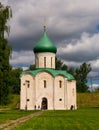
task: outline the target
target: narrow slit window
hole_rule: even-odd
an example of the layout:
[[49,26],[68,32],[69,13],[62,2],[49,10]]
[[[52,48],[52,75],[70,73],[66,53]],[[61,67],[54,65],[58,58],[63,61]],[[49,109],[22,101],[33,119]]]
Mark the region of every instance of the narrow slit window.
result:
[[37,63],[36,63],[38,66],[37,66],[39,69],[39,59],[37,56]]
[[31,81],[27,80],[25,81],[28,88],[30,87],[30,82]]
[[46,88],[46,80],[44,80],[44,88]]
[[59,87],[62,88],[62,81],[60,79],[59,83]]
[[30,85],[30,84],[27,85],[29,89]]
[[51,69],[52,67],[52,56],[51,58]]
[[44,57],[44,66],[46,69],[46,57]]

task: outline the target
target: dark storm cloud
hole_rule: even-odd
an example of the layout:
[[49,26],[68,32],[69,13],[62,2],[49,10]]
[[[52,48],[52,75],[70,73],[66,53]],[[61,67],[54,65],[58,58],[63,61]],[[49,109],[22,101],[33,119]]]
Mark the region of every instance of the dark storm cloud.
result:
[[[10,22],[11,28],[10,39],[10,43],[13,47],[13,57],[11,61],[13,65],[17,64],[24,65],[31,63],[32,59],[33,58],[27,58],[27,54],[29,55],[32,50],[32,49],[35,44],[40,38],[43,32],[44,18],[45,16],[46,18],[47,32],[52,41],[56,45],[58,49],[58,53],[57,55],[61,58],[69,65],[78,65],[83,62],[91,62],[92,65],[94,69],[99,67],[98,57],[99,55],[98,49],[99,33],[98,25],[99,27],[99,0],[82,0],[84,1],[78,0],[61,0],[63,1],[57,0],[37,0],[39,1],[33,0],[4,0],[5,4],[11,6],[13,13],[13,17],[11,21]],[[26,57],[27,60],[20,60],[24,57],[22,56]]]
[[91,61],[98,58],[99,52],[95,52],[95,54],[92,50],[84,52],[86,51],[82,50],[78,51],[80,50],[76,51],[78,52],[65,53],[61,53],[61,55],[59,52],[59,56],[62,57],[63,60],[70,61],[71,61],[75,62],[73,61],[78,62],[86,62]]
[[16,39],[18,38],[14,39],[10,39],[9,43],[12,45],[13,49],[13,51],[18,51],[25,50],[23,51],[28,50],[32,50],[37,41],[37,38],[33,39],[33,37],[22,37],[24,38],[20,38]]

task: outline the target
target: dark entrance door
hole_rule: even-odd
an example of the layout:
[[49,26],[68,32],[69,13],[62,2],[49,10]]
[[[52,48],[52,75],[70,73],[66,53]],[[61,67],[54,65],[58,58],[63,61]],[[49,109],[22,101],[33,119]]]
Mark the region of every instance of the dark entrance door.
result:
[[46,110],[48,106],[47,100],[48,99],[44,97],[43,99],[42,97],[42,103],[41,105],[42,107],[41,106],[42,110]]

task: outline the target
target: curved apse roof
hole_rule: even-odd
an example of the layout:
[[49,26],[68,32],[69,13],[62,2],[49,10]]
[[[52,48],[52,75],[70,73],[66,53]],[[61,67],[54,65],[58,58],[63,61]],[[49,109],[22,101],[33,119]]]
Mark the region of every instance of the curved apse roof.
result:
[[44,71],[49,73],[54,77],[59,76],[57,75],[62,75],[63,76],[69,80],[74,80],[75,78],[70,74],[63,70],[57,70],[50,68],[38,68],[40,69],[26,71],[23,71],[20,76],[21,77],[26,74],[30,74],[34,76],[35,77],[38,73],[43,72],[44,72]]

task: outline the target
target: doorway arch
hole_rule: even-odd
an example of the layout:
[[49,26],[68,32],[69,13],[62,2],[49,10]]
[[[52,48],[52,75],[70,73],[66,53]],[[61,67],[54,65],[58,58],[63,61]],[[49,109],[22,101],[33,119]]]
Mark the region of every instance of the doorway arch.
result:
[[48,103],[47,98],[43,97],[42,100],[41,106],[42,110],[44,110],[48,109]]

